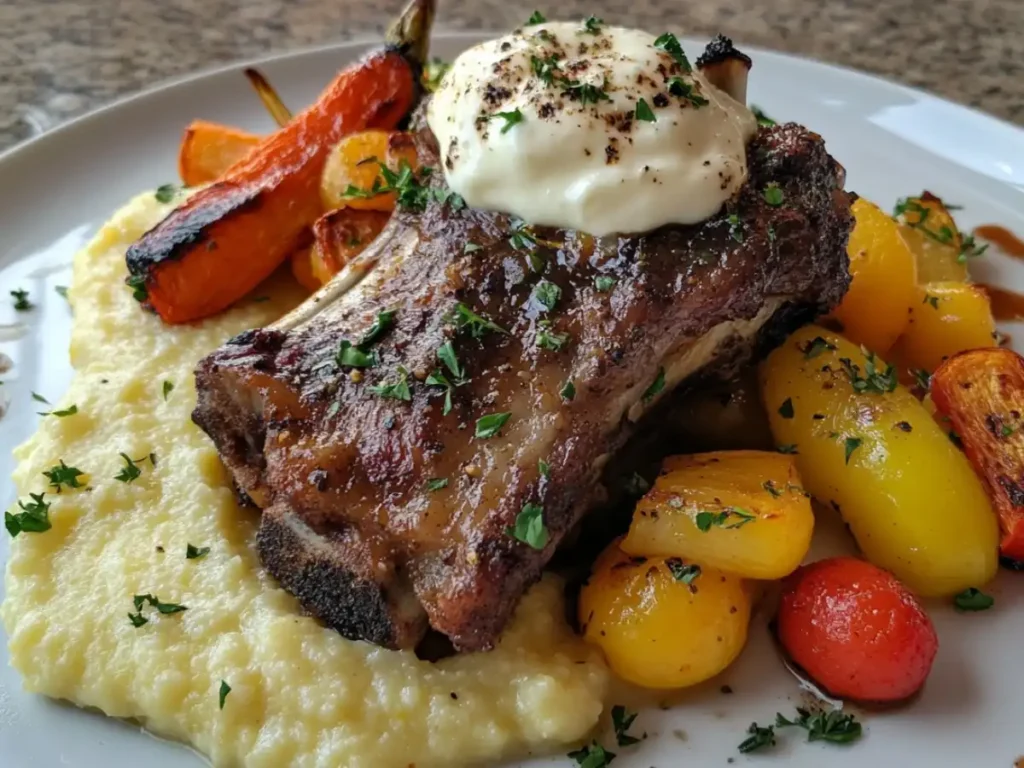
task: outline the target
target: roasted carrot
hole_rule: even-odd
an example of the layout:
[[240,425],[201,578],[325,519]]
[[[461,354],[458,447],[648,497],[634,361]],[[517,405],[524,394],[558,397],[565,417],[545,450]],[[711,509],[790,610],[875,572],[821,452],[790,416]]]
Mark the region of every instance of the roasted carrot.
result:
[[965,351],[952,357],[937,369],[931,379],[931,396],[938,411],[948,419],[975,470],[985,483],[1000,520],[1002,535],[1000,550],[1003,557],[1024,565],[1024,357],[1009,349],[988,348]]
[[184,323],[216,314],[237,301],[273,272],[292,252],[321,213],[319,179],[328,150],[345,134],[369,128],[394,128],[410,111],[419,89],[419,64],[424,58],[434,0],[414,0],[394,28],[398,37],[391,36],[387,50],[376,52],[340,73],[314,104],[253,149],[251,153],[228,169],[219,180],[191,197],[127,250],[128,284],[168,323]]
[[184,186],[195,186],[214,181],[230,167],[248,155],[265,138],[232,126],[201,120],[194,120],[185,130],[179,152],[179,173]]

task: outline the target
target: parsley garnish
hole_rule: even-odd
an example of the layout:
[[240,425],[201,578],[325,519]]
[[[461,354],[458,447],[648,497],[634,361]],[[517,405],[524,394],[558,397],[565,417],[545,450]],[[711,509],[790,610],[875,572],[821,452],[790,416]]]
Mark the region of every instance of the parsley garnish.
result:
[[[129,484],[141,476],[142,470],[137,464],[146,460],[146,456],[138,460],[132,460],[126,453],[119,453],[126,464],[115,477],[116,480]],[[149,455],[152,464],[152,459],[152,454]]]
[[780,416],[786,419],[792,419],[795,413],[793,404],[791,398],[787,398],[778,409],[778,412]]
[[367,198],[382,194],[394,192],[396,196],[396,203],[399,207],[413,211],[423,211],[430,196],[430,191],[425,182],[432,172],[430,167],[421,168],[417,173],[404,158],[400,160],[398,172],[393,171],[380,161],[376,161],[380,169],[380,174],[374,181],[369,190],[361,189],[350,184],[343,193],[345,197]]
[[736,242],[743,243],[744,241],[743,225],[737,214],[730,214],[727,218],[730,229],[729,228],[730,235]]
[[682,98],[689,103],[695,108],[706,106],[710,103],[709,100],[700,95],[700,91],[694,83],[690,83],[678,77],[672,77],[669,81],[669,92],[674,95]]
[[616,281],[615,278],[608,276],[602,275],[594,277],[594,284],[597,291],[602,292],[609,292],[614,286]]
[[931,374],[925,369],[912,369],[910,371],[914,378],[917,387],[923,390],[928,391],[930,388],[930,384]]
[[692,67],[681,45],[675,35],[671,33],[664,33],[655,39],[654,46],[670,54],[677,64],[682,68],[684,72],[692,72]]
[[777,182],[769,182],[763,191],[762,195],[765,201],[771,206],[776,207],[781,206],[785,198],[784,194]]
[[531,68],[534,74],[546,85],[552,85],[555,77],[555,71],[560,69],[557,59],[553,54],[542,58],[535,56],[531,56]]
[[408,382],[408,371],[402,366],[398,366],[398,380],[394,382],[380,384],[368,387],[369,391],[379,396],[384,399],[391,399],[400,400],[408,402],[412,400],[411,391]]
[[496,435],[510,418],[512,414],[509,412],[503,412],[486,415],[480,418],[476,421],[475,437],[479,438],[489,438]]
[[972,586],[954,597],[954,604],[957,610],[962,611],[969,611],[973,612],[986,610],[992,607],[995,599]]
[[463,247],[463,254],[469,254],[481,250],[483,246],[470,242],[466,242]]
[[436,491],[444,488],[448,486],[449,482],[448,478],[433,478],[427,481],[426,485],[427,491]]
[[549,541],[549,533],[543,522],[543,506],[528,503],[523,506],[521,511],[516,518],[514,526],[506,529],[506,533],[513,538],[537,550],[543,549]]
[[962,238],[960,251],[957,259],[959,263],[966,263],[969,258],[974,258],[981,257],[988,249],[988,244],[978,246],[973,234]]
[[769,127],[777,124],[775,120],[767,116],[762,109],[755,105],[751,105],[750,109],[753,113],[759,125]]
[[530,26],[545,23],[547,20],[543,14],[536,10],[535,9],[526,22],[525,26]]
[[487,119],[502,118],[505,122],[500,131],[501,134],[507,133],[512,127],[524,120],[524,117],[519,107],[514,110],[510,111],[497,112],[490,115]]
[[782,496],[782,492],[776,487],[772,480],[768,480],[762,483],[762,487],[774,498],[778,498]]
[[648,403],[665,388],[665,372],[663,367],[660,367],[654,380],[644,392],[642,396],[643,403]]
[[44,397],[38,393],[32,392],[31,395],[32,399],[38,402],[49,405],[49,401]]
[[56,285],[55,288],[55,292],[59,295],[66,300],[68,299],[68,286]]
[[776,449],[779,453],[788,454],[798,454],[797,444],[793,444],[786,444],[778,445]]
[[55,410],[47,412],[38,412],[38,415],[47,416],[51,415],[61,418],[77,414],[78,412],[78,405],[72,404],[69,408],[60,410]]
[[59,464],[41,473],[49,480],[50,485],[54,487],[56,493],[60,493],[62,486],[66,486],[69,488],[77,488],[82,487],[78,479],[85,474],[78,469],[67,465],[61,459]]
[[162,391],[163,399],[167,401],[169,394],[174,390],[174,383],[168,380],[164,380],[162,386]]
[[672,557],[665,560],[666,566],[675,580],[684,584],[688,585],[692,584],[695,579],[701,575],[701,567],[695,563],[685,564],[681,558],[676,557]]
[[569,339],[569,334],[565,333],[557,333],[550,330],[550,324],[542,320],[536,337],[536,345],[544,349],[551,351],[558,351],[566,344]]
[[583,32],[596,35],[601,33],[600,27],[604,24],[604,20],[600,18],[590,15],[584,22]]
[[847,437],[844,442],[845,463],[849,464],[852,454],[863,444],[863,439],[856,437]]
[[156,609],[160,614],[169,615],[185,611],[188,607],[178,604],[161,602],[158,597],[150,594],[143,595],[135,595],[132,600],[136,610],[135,614],[129,613],[128,616],[130,621],[133,626],[139,628],[150,621],[142,615],[142,609],[147,603]]
[[552,311],[556,305],[561,295],[561,288],[557,285],[546,280],[542,280],[535,288],[533,294],[537,301],[548,311]]
[[637,120],[651,122],[655,122],[656,118],[650,106],[645,99],[641,98],[637,102],[635,109],[635,116]]
[[750,736],[738,745],[738,750],[742,753],[747,754],[769,746],[775,746],[776,742],[773,726],[759,727],[756,722],[752,723],[747,732]]
[[575,760],[578,765],[582,768],[606,768],[616,756],[614,752],[609,752],[595,741],[590,744],[578,750],[570,752],[567,756]]
[[10,290],[10,294],[14,300],[13,305],[15,310],[21,312],[31,310],[34,306],[28,299],[28,291],[21,289]]
[[889,364],[884,372],[878,372],[875,361],[876,359],[874,353],[866,351],[865,377],[860,375],[860,368],[848,358],[841,358],[840,362],[850,380],[852,388],[858,393],[871,393],[882,394],[894,391],[898,384],[898,378],[894,366]]
[[374,363],[374,359],[372,355],[368,354],[358,347],[354,346],[347,340],[342,340],[336,358],[336,363],[341,367],[364,368],[371,367]]
[[473,338],[481,338],[487,330],[505,334],[509,332],[491,321],[475,313],[461,302],[456,304],[450,319],[459,331],[468,331]]
[[549,464],[543,459],[538,459],[538,470],[541,476],[547,479],[551,477]]
[[29,493],[30,500],[27,504],[19,499],[18,506],[22,511],[13,514],[5,511],[5,526],[11,537],[16,537],[21,533],[39,533],[47,531],[52,527],[49,518],[49,512],[50,504],[44,501],[44,494],[37,494]]
[[861,724],[856,721],[853,715],[845,714],[838,710],[812,713],[808,710],[803,708],[797,708],[798,718],[792,722],[777,712],[775,727],[779,728],[792,726],[804,728],[808,733],[808,742],[825,741],[838,744],[848,744],[860,738],[862,734]]
[[455,380],[456,385],[463,383],[465,380],[465,370],[460,365],[452,342],[448,340],[437,351],[437,356],[445,365],[451,373]]
[[169,203],[174,199],[178,192],[178,188],[173,184],[163,184],[156,189],[154,196],[157,201],[161,203]]
[[560,78],[557,84],[563,88],[565,94],[571,99],[579,99],[581,106],[585,106],[588,104],[596,104],[600,101],[610,101],[611,97],[607,93],[605,89],[605,84],[598,86],[589,83],[585,83],[578,80],[571,80],[564,78]]
[[639,743],[642,739],[629,735],[627,732],[638,715],[638,713],[630,713],[623,705],[613,705],[611,712],[612,723],[618,746],[624,747]]
[[819,335],[805,345],[802,350],[805,360],[813,359],[821,354],[826,350],[835,351],[837,347]]
[[757,516],[739,507],[729,507],[717,513],[707,512],[699,512],[694,519],[695,525],[702,532],[708,532],[713,526],[725,529],[738,529],[749,523],[757,520]]
[[146,279],[145,275],[131,275],[124,281],[132,290],[133,298],[140,303],[145,301],[148,297],[148,291],[146,285]]
[[186,553],[186,559],[192,560],[201,558],[208,554],[212,549],[209,547],[196,547],[187,542]]
[[396,314],[396,310],[385,310],[377,313],[375,320],[359,340],[358,345],[361,348],[365,348],[379,340],[394,324],[394,319]]
[[565,401],[573,401],[576,394],[576,389],[572,380],[567,380],[560,390],[559,394]]
[[229,684],[222,679],[220,683],[219,692],[219,709],[223,710],[227,696],[232,690]]
[[938,309],[939,298],[926,292],[925,297],[922,303],[929,304],[931,305],[933,309]]
[[428,92],[435,92],[439,87],[441,82],[451,65],[447,62],[439,58],[435,57],[424,65],[422,79],[424,87]]

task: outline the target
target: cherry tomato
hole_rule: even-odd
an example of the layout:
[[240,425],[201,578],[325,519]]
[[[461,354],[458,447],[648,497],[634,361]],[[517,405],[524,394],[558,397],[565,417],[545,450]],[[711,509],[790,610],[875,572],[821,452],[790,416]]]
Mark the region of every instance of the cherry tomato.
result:
[[800,568],[785,581],[777,620],[779,639],[793,660],[832,695],[861,701],[886,702],[905,699],[920,689],[929,673],[938,647],[938,640],[931,621],[913,594],[890,574],[865,561],[850,557],[835,557]]

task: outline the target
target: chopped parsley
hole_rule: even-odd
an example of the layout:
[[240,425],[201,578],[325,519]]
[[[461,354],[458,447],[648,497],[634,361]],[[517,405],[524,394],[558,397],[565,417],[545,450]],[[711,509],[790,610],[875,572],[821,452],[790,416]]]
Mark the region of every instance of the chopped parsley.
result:
[[685,101],[689,102],[694,108],[699,108],[710,104],[709,100],[700,95],[700,91],[695,84],[686,81],[678,77],[673,77],[669,79],[669,92],[673,95],[680,97]]
[[223,710],[227,696],[232,690],[229,684],[222,679],[220,683],[219,692],[219,709]]
[[78,478],[85,474],[78,469],[67,465],[61,459],[59,464],[52,467],[48,470],[42,472],[56,492],[60,493],[63,485],[69,488],[78,488],[82,486]]
[[374,321],[360,339],[357,346],[364,349],[376,342],[389,330],[393,327],[396,310],[385,310],[377,313]]
[[596,35],[601,33],[601,27],[604,23],[603,19],[591,15],[585,19],[582,32]]
[[548,311],[552,311],[561,297],[561,288],[557,285],[547,280],[543,280],[536,285],[533,294],[534,298]]
[[519,107],[514,110],[510,111],[497,112],[490,115],[487,119],[499,118],[504,120],[505,122],[499,132],[503,134],[506,133],[514,126],[525,119]]
[[799,727],[805,729],[808,733],[808,742],[825,741],[837,744],[848,744],[860,738],[862,734],[862,725],[855,720],[854,715],[846,714],[839,710],[812,713],[808,710],[803,708],[797,708],[798,718],[792,721],[777,713],[775,727],[779,728],[788,727]]
[[140,303],[145,301],[148,297],[148,291],[146,285],[146,279],[145,275],[131,275],[126,278],[125,282],[132,290],[133,298]]
[[531,56],[531,68],[534,74],[546,85],[552,85],[555,77],[555,72],[560,69],[557,58],[553,55],[543,57]]
[[178,192],[178,187],[173,184],[163,184],[156,189],[154,196],[157,201],[165,204],[171,202],[176,196]]
[[55,292],[59,295],[66,300],[68,299],[68,286],[58,285],[55,288]]
[[551,476],[549,464],[543,459],[538,459],[538,470],[540,475],[546,479],[550,479]]
[[199,559],[205,556],[211,551],[211,547],[196,547],[189,543],[187,543],[186,552],[186,559],[192,560],[193,559]]
[[687,73],[692,71],[692,67],[680,43],[674,34],[670,33],[664,33],[655,39],[654,46],[670,54],[677,64]]
[[801,350],[805,360],[814,359],[826,350],[835,351],[837,347],[819,335],[806,344]]
[[769,182],[762,193],[764,200],[771,206],[776,207],[781,206],[785,199],[785,195],[777,182]]
[[962,238],[961,245],[957,260],[960,263],[966,263],[969,258],[974,258],[981,257],[988,249],[988,244],[978,246],[973,234]]
[[597,291],[602,292],[609,292],[614,286],[616,281],[614,277],[603,275],[594,277],[594,284]]
[[5,512],[5,527],[12,538],[16,537],[21,533],[40,533],[48,530],[52,527],[49,517],[50,504],[44,501],[44,494],[37,494],[29,493],[30,500],[27,504],[19,499],[18,504],[21,511],[13,514],[9,511]]
[[43,396],[37,393],[33,392],[31,394],[32,399],[38,402],[49,405],[49,401]]
[[787,419],[793,419],[795,414],[793,403],[791,398],[787,398],[778,409],[778,412],[781,417]]
[[[125,463],[125,465],[114,478],[129,485],[141,476],[142,471],[138,464],[146,460],[147,456],[137,460],[133,460],[125,453],[119,454]],[[151,464],[155,464],[152,453],[149,457]]]
[[898,384],[898,377],[893,365],[889,364],[884,372],[878,372],[876,364],[876,358],[874,353],[864,350],[866,354],[865,375],[861,377],[860,368],[848,358],[841,358],[840,362],[849,379],[855,392],[859,393],[871,393],[882,394],[894,391]]
[[938,309],[939,297],[933,295],[926,292],[922,303],[931,305],[933,309]]
[[462,383],[466,380],[465,371],[461,366],[457,358],[453,343],[449,340],[444,343],[437,351],[437,357],[448,369],[454,378],[457,385]]
[[174,390],[174,386],[173,382],[166,380],[162,382],[162,394],[164,401],[167,401],[169,394]]
[[142,610],[147,603],[154,608],[161,614],[165,615],[169,615],[182,612],[188,609],[185,605],[161,602],[158,597],[150,594],[144,595],[135,595],[133,598],[133,603],[135,607],[135,613],[129,613],[128,617],[132,625],[137,628],[142,626],[148,623],[149,619],[142,615]]
[[335,359],[339,367],[364,368],[371,367],[374,363],[374,357],[368,354],[358,347],[352,345],[350,341],[343,339],[340,343],[339,350]]
[[477,251],[482,250],[482,246],[471,242],[466,242],[463,247],[463,254],[469,254]]
[[54,410],[47,412],[38,412],[38,415],[47,416],[51,415],[61,418],[77,414],[78,413],[78,409],[77,405],[73,404],[66,409]]
[[675,580],[684,584],[689,585],[697,578],[701,575],[701,568],[698,564],[692,563],[686,564],[681,558],[675,557],[671,557],[665,560],[666,566]]
[[747,730],[749,737],[740,743],[738,747],[739,752],[745,754],[753,752],[776,744],[774,726],[760,727],[754,721]]
[[798,454],[797,444],[793,444],[782,444],[777,446],[776,449],[779,453],[786,454]]
[[360,198],[369,198],[388,193],[395,193],[397,206],[412,211],[422,211],[426,206],[431,194],[426,182],[433,170],[427,166],[415,172],[404,158],[399,161],[399,169],[396,173],[379,160],[375,160],[380,170],[370,189],[363,189],[349,184],[342,195],[347,197]]
[[425,384],[429,386],[438,386],[446,389],[442,415],[448,415],[451,411],[453,406],[452,401],[452,392],[455,386],[440,369],[436,369],[425,379]]
[[542,322],[536,336],[536,345],[544,349],[551,351],[558,351],[569,341],[569,334],[565,333],[556,333],[550,329],[550,324]]
[[596,104],[600,101],[610,101],[611,99],[605,89],[605,85],[599,86],[577,80],[571,80],[564,78],[559,78],[557,84],[564,89],[563,93],[571,99],[578,99],[582,107],[588,104]]
[[572,380],[567,380],[560,390],[559,393],[563,400],[570,401],[574,400],[576,393],[576,389]]
[[506,533],[513,538],[537,550],[543,549],[549,541],[549,533],[543,522],[543,507],[532,503],[526,503],[516,518],[514,526],[506,529]]
[[772,480],[768,480],[762,483],[762,487],[774,498],[779,498],[782,496],[782,492],[777,488]]
[[959,593],[954,598],[954,604],[957,610],[967,612],[974,612],[990,609],[994,604],[994,598],[982,592],[976,588],[971,587]]
[[461,302],[456,304],[450,319],[459,331],[466,331],[474,338],[480,339],[486,332],[491,331],[505,334],[509,332],[491,321],[475,313]]
[[659,367],[658,371],[654,380],[644,392],[642,397],[643,403],[648,403],[664,389],[665,385],[665,372],[663,367]]
[[27,290],[21,289],[10,290],[10,294],[13,298],[13,305],[15,310],[21,312],[28,311],[32,309],[34,305],[28,299],[29,294]]
[[759,107],[752,104],[750,108],[753,113],[759,125],[767,127],[773,126],[777,124],[775,120],[766,115],[764,111]]
[[510,411],[485,415],[476,421],[475,433],[475,437],[483,439],[490,438],[498,434],[502,428],[511,417]]
[[433,92],[438,89],[444,76],[452,65],[436,56],[424,65],[423,69],[422,80],[424,88],[429,92]]
[[449,483],[448,478],[433,478],[427,481],[426,485],[427,491],[436,491],[447,487]]
[[625,706],[619,705],[613,705],[611,712],[612,723],[618,746],[624,747],[639,743],[642,739],[629,735],[627,732],[637,717],[639,713],[630,713]]
[[609,752],[595,741],[588,745],[580,749],[571,752],[566,755],[576,761],[577,765],[581,768],[606,768],[616,756],[614,752]]
[[526,22],[525,26],[529,26],[541,24],[545,23],[547,20],[543,14],[536,10],[535,9]]
[[743,225],[737,214],[730,214],[727,218],[729,225],[729,232],[732,239],[739,243],[743,243],[745,239],[743,229]]
[[655,122],[656,118],[650,106],[645,99],[641,98],[637,102],[635,109],[635,116],[637,120],[649,122]]
[[844,441],[845,464],[849,464],[851,457],[856,450],[861,447],[863,440],[862,438],[854,437],[847,437]]
[[403,366],[398,366],[398,377],[397,381],[382,382],[381,384],[370,386],[368,390],[384,399],[394,399],[408,402],[412,400],[411,391],[408,382],[408,370]]
[[518,220],[512,223],[512,229],[508,241],[511,246],[517,250],[529,250],[537,246],[538,240],[530,228],[522,220]]
[[717,513],[707,512],[699,512],[694,519],[695,526],[702,532],[709,532],[712,527],[719,527],[727,530],[740,528],[749,523],[756,521],[757,517],[749,511],[736,507],[729,507]]

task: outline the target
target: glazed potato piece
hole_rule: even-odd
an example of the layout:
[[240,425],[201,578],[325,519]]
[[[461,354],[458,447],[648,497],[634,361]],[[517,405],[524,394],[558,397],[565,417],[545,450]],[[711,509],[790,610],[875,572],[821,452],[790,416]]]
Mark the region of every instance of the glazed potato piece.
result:
[[343,208],[324,214],[312,227],[314,241],[313,245],[296,252],[292,258],[292,271],[298,282],[311,291],[317,290],[339,272],[377,237],[386,225],[390,217],[389,213],[379,211]]
[[852,207],[856,222],[848,246],[852,279],[851,286],[833,316],[841,323],[846,337],[879,353],[887,351],[906,328],[915,294],[916,276],[915,258],[900,232],[896,222],[871,202],[860,197]]
[[938,412],[947,419],[961,441],[967,456],[985,483],[999,517],[1002,534],[1000,554],[1017,562],[1024,562],[1024,358],[1010,349],[971,350],[955,356],[941,366],[932,377],[931,394]]
[[797,472],[794,457],[773,452],[733,451],[667,458],[652,490],[638,503],[628,534],[620,547],[629,554],[681,557],[745,577],[757,579],[777,579],[792,573],[809,549],[814,523],[813,511]]
[[321,198],[326,211],[346,207],[355,209],[390,212],[395,208],[395,193],[373,194],[374,187],[388,186],[381,173],[381,162],[392,172],[398,173],[406,166],[415,171],[418,167],[416,152],[410,134],[396,131],[368,130],[353,134],[341,140],[331,150],[324,167],[320,187]]
[[615,541],[601,554],[579,597],[579,620],[586,640],[601,647],[612,670],[624,680],[644,687],[662,689],[689,687],[717,675],[736,659],[746,642],[751,606],[749,590],[739,577],[674,558],[632,557],[623,552]]
[[[762,364],[762,392],[776,440],[794,453],[804,485],[812,495],[840,512],[869,561],[890,571],[919,594],[944,597],[986,583],[996,573],[997,523],[983,486],[967,460],[912,394],[897,383],[894,370],[837,334],[811,324],[795,333]],[[788,400],[793,409],[780,408]]]
[[963,239],[951,214],[940,199],[926,191],[920,196],[899,201],[894,212],[900,224],[899,229],[905,241],[914,255],[917,267],[917,278],[919,283],[954,281],[963,282],[968,279],[966,259],[962,257]]
[[945,360],[962,351],[977,348],[997,347],[994,321],[988,297],[982,287],[960,282],[940,282],[917,286],[907,327],[894,349],[894,357],[909,369],[922,369],[931,373]]

